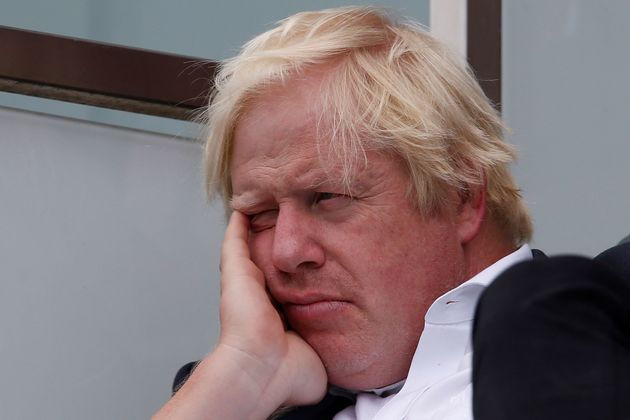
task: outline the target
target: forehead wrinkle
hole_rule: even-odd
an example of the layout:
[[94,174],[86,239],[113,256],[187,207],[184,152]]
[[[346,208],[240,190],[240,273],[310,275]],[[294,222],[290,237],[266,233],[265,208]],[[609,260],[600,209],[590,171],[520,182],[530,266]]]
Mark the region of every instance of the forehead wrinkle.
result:
[[[242,191],[232,196],[229,201],[231,208],[237,210],[253,209],[269,199],[275,199],[291,195],[298,195],[305,191],[313,191],[325,185],[329,188],[339,187],[341,183],[337,177],[320,165],[317,156],[309,159],[300,159],[304,161],[295,164],[291,171],[276,173],[255,173],[255,169],[249,172],[252,176],[252,183]],[[267,169],[271,166],[266,162],[263,168]],[[276,182],[265,182],[269,179]],[[279,165],[276,169],[287,165]]]
[[[230,199],[230,205],[234,208],[252,207],[259,204],[263,201],[301,190],[317,190],[326,184],[326,188],[343,188],[344,193],[356,192],[364,182],[383,174],[376,174],[367,160],[364,164],[354,164],[349,178],[344,177],[344,160],[330,143],[331,139],[321,133],[318,129],[315,116],[311,109],[306,118],[301,118],[293,124],[288,121],[286,125],[280,120],[280,130],[276,132],[270,142],[261,139],[262,143],[271,144],[271,148],[256,148],[256,135],[243,138],[249,145],[241,144],[248,153],[241,155],[237,162],[231,162],[237,165],[239,174],[248,174],[241,184],[241,191]],[[261,115],[245,114],[237,127],[255,133],[255,127],[260,120]],[[261,107],[265,101],[260,102],[254,105]],[[236,140],[237,149],[240,141]]]
[[268,200],[295,193],[305,189],[310,189],[325,182],[328,178],[324,170],[319,163],[317,156],[303,156],[284,153],[284,156],[260,157],[245,164],[242,169],[248,174],[245,183],[241,185],[241,191],[236,191],[228,201],[232,209],[251,209]]
[[[262,157],[270,159],[287,157],[294,149],[298,149],[305,142],[313,141],[317,144],[317,129],[316,116],[312,110],[307,110],[305,115],[298,119],[299,123],[296,123],[293,119],[290,121],[282,121],[276,125],[281,125],[278,131],[274,136],[271,149],[267,150],[262,154],[255,144],[249,147],[249,156],[245,156],[245,160],[254,159]],[[264,101],[259,101],[252,103],[237,123],[235,130],[235,138],[239,137],[238,134],[241,130],[256,131],[255,127],[265,120],[267,117],[265,110],[268,112],[279,106],[283,99],[274,98],[274,102]],[[235,149],[239,147],[239,142],[235,141]],[[317,145],[312,147],[314,150],[318,149]],[[284,118],[289,118],[285,114]],[[249,139],[250,142],[254,139]]]

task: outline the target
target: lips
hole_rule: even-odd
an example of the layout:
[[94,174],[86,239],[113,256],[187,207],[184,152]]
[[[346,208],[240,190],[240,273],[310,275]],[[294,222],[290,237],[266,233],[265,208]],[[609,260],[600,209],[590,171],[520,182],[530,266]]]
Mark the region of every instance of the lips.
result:
[[349,303],[345,301],[336,301],[327,300],[323,301],[318,301],[307,304],[284,304],[283,307],[285,313],[288,318],[291,325],[296,326],[305,324],[310,326],[328,324],[337,320],[345,310],[349,309]]
[[350,302],[346,300],[336,296],[317,293],[294,293],[282,292],[275,295],[292,325],[308,322],[308,323],[330,321],[339,316],[350,307]]

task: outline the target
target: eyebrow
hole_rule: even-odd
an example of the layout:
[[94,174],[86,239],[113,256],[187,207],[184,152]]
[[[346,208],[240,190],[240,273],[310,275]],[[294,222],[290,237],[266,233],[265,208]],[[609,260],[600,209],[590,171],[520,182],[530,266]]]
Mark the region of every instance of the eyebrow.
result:
[[243,210],[250,209],[254,207],[260,203],[260,201],[254,194],[250,193],[245,193],[240,195],[232,196],[229,200],[229,207],[233,210],[241,211]]
[[[246,191],[240,194],[235,194],[230,198],[228,203],[231,209],[242,212],[246,211],[250,211],[261,205],[266,201],[262,196],[254,190]],[[355,179],[349,187],[344,185],[344,184],[340,178],[336,178],[329,173],[323,173],[315,176],[307,182],[297,187],[301,190],[315,190],[325,185],[330,189],[343,188],[344,192],[356,185]]]

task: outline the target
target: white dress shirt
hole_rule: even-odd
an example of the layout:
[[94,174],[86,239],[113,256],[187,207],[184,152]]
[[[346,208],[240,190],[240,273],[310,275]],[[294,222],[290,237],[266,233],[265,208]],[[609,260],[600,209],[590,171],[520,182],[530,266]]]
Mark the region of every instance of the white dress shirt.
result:
[[425,325],[412,361],[406,381],[398,393],[384,398],[374,393],[360,393],[354,406],[347,407],[335,416],[333,420],[399,420],[403,419],[424,420],[472,420],[472,394],[471,371],[472,365],[471,330],[476,304],[483,290],[503,271],[515,263],[533,258],[529,245],[523,245],[522,247],[498,261],[459,286],[435,300],[425,315]]

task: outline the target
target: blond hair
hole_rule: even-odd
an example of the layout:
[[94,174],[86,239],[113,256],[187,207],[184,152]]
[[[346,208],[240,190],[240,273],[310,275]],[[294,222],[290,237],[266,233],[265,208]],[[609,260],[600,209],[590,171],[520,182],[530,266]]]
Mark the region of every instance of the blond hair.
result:
[[276,86],[313,67],[334,62],[321,91],[321,110],[332,149],[344,162],[344,174],[350,176],[354,164],[364,157],[366,149],[389,151],[402,158],[408,168],[417,207],[426,214],[440,212],[447,204],[448,192],[454,190],[466,195],[473,186],[486,186],[489,216],[516,245],[529,240],[532,232],[531,220],[507,166],[516,158],[513,148],[503,140],[503,123],[476,81],[471,71],[417,24],[407,21],[395,22],[384,10],[370,7],[345,7],[296,14],[280,22],[277,27],[258,36],[244,46],[239,55],[223,63],[217,76],[207,116],[208,132],[205,153],[208,191],[211,197],[218,194],[228,201],[232,194],[229,168],[234,129],[245,108],[270,86]]

